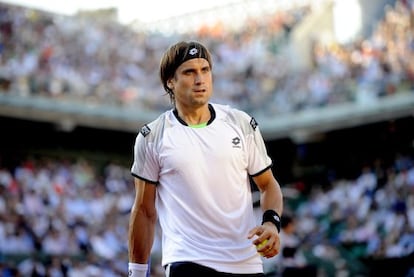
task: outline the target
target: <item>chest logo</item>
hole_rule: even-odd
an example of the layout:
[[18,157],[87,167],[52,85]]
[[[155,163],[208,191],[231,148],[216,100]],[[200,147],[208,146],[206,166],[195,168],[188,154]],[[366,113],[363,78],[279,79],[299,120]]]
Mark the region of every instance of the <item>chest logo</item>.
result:
[[233,148],[240,148],[241,146],[240,147],[240,142],[241,142],[239,137],[236,137],[232,139]]

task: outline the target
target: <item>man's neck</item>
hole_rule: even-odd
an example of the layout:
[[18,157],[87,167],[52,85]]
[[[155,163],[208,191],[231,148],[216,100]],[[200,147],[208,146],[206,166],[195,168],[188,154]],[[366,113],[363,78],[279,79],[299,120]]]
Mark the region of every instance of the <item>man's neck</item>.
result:
[[206,123],[211,119],[211,113],[208,105],[206,105],[199,108],[193,109],[191,110],[180,107],[176,107],[176,115],[189,126],[196,125],[198,125]]

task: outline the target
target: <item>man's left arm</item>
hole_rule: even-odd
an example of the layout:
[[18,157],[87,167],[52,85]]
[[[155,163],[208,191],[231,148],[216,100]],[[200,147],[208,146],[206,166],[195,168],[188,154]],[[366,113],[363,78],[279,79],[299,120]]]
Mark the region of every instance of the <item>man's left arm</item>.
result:
[[254,234],[258,237],[252,242],[258,247],[258,251],[263,257],[270,258],[278,254],[280,250],[280,242],[279,238],[280,226],[280,220],[283,210],[283,197],[280,185],[279,185],[270,168],[260,175],[253,177],[253,180],[257,186],[260,192],[260,202],[263,213],[263,221],[261,226],[257,226],[250,231],[249,238],[253,238]]

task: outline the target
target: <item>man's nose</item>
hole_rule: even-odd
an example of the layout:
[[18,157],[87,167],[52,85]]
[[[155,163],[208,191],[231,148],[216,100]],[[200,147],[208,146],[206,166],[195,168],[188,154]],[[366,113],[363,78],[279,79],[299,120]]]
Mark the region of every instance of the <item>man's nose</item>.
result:
[[197,73],[195,76],[195,83],[201,83],[203,79],[203,77],[201,73]]

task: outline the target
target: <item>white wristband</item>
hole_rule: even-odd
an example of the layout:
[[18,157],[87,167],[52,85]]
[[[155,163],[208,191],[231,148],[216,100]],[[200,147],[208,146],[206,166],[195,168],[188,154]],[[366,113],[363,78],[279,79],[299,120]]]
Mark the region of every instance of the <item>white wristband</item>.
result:
[[148,268],[148,264],[145,264],[131,263],[132,262],[128,263],[128,277],[146,277],[147,275]]

